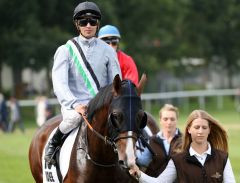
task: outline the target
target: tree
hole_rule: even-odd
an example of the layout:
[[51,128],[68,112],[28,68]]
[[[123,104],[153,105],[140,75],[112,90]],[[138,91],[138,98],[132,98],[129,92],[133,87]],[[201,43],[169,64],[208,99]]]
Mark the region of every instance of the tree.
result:
[[204,58],[208,61],[208,64],[212,63],[217,65],[220,70],[226,69],[228,74],[229,81],[228,88],[232,88],[232,77],[234,73],[239,70],[239,59],[240,55],[239,51],[239,42],[240,34],[239,30],[240,24],[239,20],[240,14],[239,10],[240,6],[240,2],[233,0],[220,0],[222,1],[215,0],[211,1],[203,0],[197,0],[195,1],[189,1],[188,8],[188,12],[185,19],[185,31],[187,35],[185,41],[189,45],[191,56],[199,57]]
[[[70,37],[68,30],[64,29],[65,26],[61,21],[53,23],[55,19],[54,16],[58,11],[63,12],[62,9],[66,10],[66,6],[59,9],[59,4],[63,5],[55,1],[48,2],[49,1],[27,0],[20,3],[15,0],[10,1],[4,0],[0,3],[1,21],[2,25],[0,29],[1,31],[0,39],[1,38],[0,48],[2,52],[0,59],[0,64],[5,63],[11,67],[13,71],[13,77],[14,89],[13,93],[19,97],[22,96],[23,87],[21,73],[24,68],[29,67],[35,70],[40,70],[41,68],[45,68],[49,69],[51,60],[57,45],[68,37]],[[49,6],[44,7],[44,2],[48,3]],[[51,18],[44,15],[52,15]]]
[[[202,58],[206,60],[205,64],[216,64],[220,69],[227,68],[229,78],[238,71],[240,66],[239,59],[239,54],[240,22],[239,1],[233,0],[197,0],[193,1],[187,0],[158,0],[154,1],[136,0],[104,0],[106,1],[96,0],[102,12],[103,17],[100,25],[111,24],[116,25],[120,30],[122,37],[121,44],[121,48],[134,58],[138,67],[140,74],[146,72],[150,78],[148,84],[151,91],[156,84],[156,74],[163,70],[167,70],[171,72],[176,76],[180,78],[186,74],[188,68],[179,61],[183,58]],[[0,48],[1,52],[0,57],[0,66],[5,63],[12,67],[14,71],[14,82],[16,86],[21,84],[21,70],[27,66],[35,70],[39,70],[43,68],[50,70],[54,53],[58,46],[65,43],[69,38],[77,35],[72,21],[73,11],[79,2],[75,0],[62,1],[52,0],[25,0],[20,3],[16,0],[0,0],[0,19],[1,23],[0,32]],[[232,85],[230,78],[229,86],[231,89]]]
[[0,47],[2,51],[1,63],[6,63],[12,68],[13,72],[13,76],[14,90],[13,94],[19,96],[21,92],[22,88],[21,72],[23,68],[27,65],[28,61],[32,56],[34,51],[34,42],[35,30],[39,27],[35,20],[33,12],[37,9],[36,2],[31,0],[25,1],[20,3],[17,1],[9,1],[5,0],[1,2],[0,10],[1,14],[0,16],[1,18],[1,34],[0,36],[1,40]]

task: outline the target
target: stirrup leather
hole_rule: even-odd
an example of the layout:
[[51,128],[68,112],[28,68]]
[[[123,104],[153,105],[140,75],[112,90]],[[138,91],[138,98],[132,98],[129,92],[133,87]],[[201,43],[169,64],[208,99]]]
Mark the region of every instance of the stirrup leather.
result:
[[50,158],[48,156],[46,157],[45,155],[45,160],[48,165],[52,165],[56,166],[56,154],[60,149],[62,147],[58,146],[57,146],[54,151]]

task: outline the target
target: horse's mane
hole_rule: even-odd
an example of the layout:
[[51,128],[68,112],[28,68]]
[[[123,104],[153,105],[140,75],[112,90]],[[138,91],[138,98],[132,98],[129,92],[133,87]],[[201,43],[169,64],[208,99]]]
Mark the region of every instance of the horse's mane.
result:
[[91,122],[95,112],[102,108],[104,106],[106,106],[111,103],[110,102],[112,98],[113,94],[112,96],[112,84],[111,84],[109,85],[108,85],[104,87],[100,88],[100,89],[98,93],[94,98],[90,100],[88,107],[87,114],[88,112],[88,120]]
[[[113,96],[112,90],[113,84],[111,84],[101,88],[100,89],[98,93],[94,98],[90,100],[88,107],[87,114],[88,112],[88,120],[91,121],[95,113],[96,112],[101,109],[105,106],[109,106],[107,105],[110,104],[111,101]],[[129,81],[130,81],[132,86],[135,87],[134,83],[129,80],[122,80],[121,83],[121,88],[125,88],[129,86]]]

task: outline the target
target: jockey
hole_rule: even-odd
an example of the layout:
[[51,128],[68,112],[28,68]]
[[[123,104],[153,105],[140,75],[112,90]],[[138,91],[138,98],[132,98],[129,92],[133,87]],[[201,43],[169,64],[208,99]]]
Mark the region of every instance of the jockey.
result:
[[117,59],[116,52],[103,41],[95,37],[99,28],[101,17],[101,13],[99,8],[95,3],[86,1],[81,3],[76,6],[73,16],[73,23],[80,34],[58,48],[54,56],[54,62],[52,70],[52,76],[53,88],[61,107],[63,119],[53,136],[50,140],[46,147],[45,155],[45,159],[48,164],[55,164],[55,153],[61,146],[66,136],[75,128],[79,126],[82,118],[81,115],[85,113],[88,103],[96,94],[100,88],[112,83],[114,78],[118,73],[121,78],[121,70]]
[[117,27],[110,25],[105,25],[99,30],[98,37],[103,40],[110,45],[116,50],[122,74],[122,78],[131,80],[137,87],[138,83],[138,71],[135,63],[131,56],[128,55],[119,49],[119,42],[121,37],[120,34],[119,29],[118,31]]

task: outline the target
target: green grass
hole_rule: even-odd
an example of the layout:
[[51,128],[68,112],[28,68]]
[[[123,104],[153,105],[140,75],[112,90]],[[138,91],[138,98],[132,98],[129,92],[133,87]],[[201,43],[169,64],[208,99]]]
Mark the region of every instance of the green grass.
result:
[[[30,183],[34,182],[30,170],[28,160],[28,151],[29,145],[34,134],[36,129],[36,125],[34,121],[34,113],[31,108],[24,111],[24,120],[26,128],[25,134],[22,134],[18,128],[16,130],[13,134],[5,134],[0,131],[0,183]],[[234,172],[235,176],[237,182],[240,182],[240,147],[239,143],[240,135],[240,114],[236,112],[231,102],[227,101],[224,106],[224,110],[217,111],[215,104],[208,105],[207,109],[211,115],[218,119],[227,130],[229,137],[229,155]],[[184,124],[188,114],[189,114],[189,111],[180,111],[179,126],[181,130],[184,129]],[[156,117],[160,105],[158,105],[153,113]],[[192,110],[192,108],[188,110]]]
[[33,178],[32,178],[28,162],[28,150],[31,139],[35,130],[31,129],[29,129],[23,134],[19,131],[21,130],[17,130],[12,134],[4,134],[0,133],[0,183],[29,183],[34,182]]
[[30,107],[26,107],[21,110],[24,124],[25,128],[25,133],[23,134],[16,125],[16,130],[12,133],[4,133],[0,130],[0,183],[30,183],[35,182],[32,177],[28,161],[28,151],[30,143],[35,132],[37,128],[35,120],[35,113],[34,108]]

